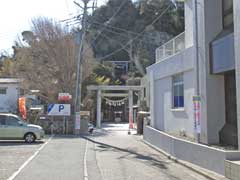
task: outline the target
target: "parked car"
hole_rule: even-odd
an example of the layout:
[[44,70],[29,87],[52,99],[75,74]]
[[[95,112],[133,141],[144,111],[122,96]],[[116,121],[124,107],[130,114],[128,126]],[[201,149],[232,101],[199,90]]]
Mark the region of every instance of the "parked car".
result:
[[26,123],[22,118],[16,115],[7,113],[0,113],[0,139],[3,140],[25,140],[26,143],[32,143],[36,140],[39,140],[43,138],[44,136],[44,131],[41,126],[30,124]]

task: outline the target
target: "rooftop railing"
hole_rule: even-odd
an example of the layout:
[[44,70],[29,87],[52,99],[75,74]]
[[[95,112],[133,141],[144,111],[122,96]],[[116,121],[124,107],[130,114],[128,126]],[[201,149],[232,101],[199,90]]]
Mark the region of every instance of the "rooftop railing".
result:
[[181,51],[185,49],[185,32],[183,32],[169,41],[158,48],[156,50],[156,62],[159,62],[171,56],[176,54]]

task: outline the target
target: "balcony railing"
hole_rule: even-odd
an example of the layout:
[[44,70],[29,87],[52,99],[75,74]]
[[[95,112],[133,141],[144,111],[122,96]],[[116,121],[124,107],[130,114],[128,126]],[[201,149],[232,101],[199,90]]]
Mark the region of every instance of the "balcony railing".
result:
[[156,49],[156,62],[159,62],[185,49],[185,32],[183,32],[169,41],[163,45]]

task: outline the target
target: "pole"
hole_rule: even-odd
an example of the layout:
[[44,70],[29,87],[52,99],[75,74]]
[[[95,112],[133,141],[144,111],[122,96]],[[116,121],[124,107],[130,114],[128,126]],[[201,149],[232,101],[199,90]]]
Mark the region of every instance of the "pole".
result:
[[[194,4],[194,22],[195,30],[194,37],[195,43],[194,41],[195,47],[195,79],[195,96],[199,97],[199,102],[200,100],[200,90],[199,83],[200,85],[199,73],[199,50],[198,46],[199,42],[198,35],[198,10],[197,8],[198,4],[197,0],[193,0]],[[201,132],[197,131],[197,142],[200,142],[200,133]],[[201,121],[200,110],[199,108],[199,119],[197,118],[195,118],[195,122],[196,120],[200,121],[198,123],[202,122]],[[196,121],[195,123],[197,123]],[[200,109],[200,106],[199,107]]]
[[97,128],[101,128],[101,105],[102,101],[101,103],[102,99],[102,96],[101,91],[99,88],[97,91]]
[[83,52],[84,44],[86,32],[87,9],[88,9],[87,5],[89,1],[90,0],[83,0],[84,6],[83,11],[83,18],[81,24],[82,28],[81,29],[81,40],[79,48],[78,56],[77,69],[77,77],[76,88],[75,105],[75,134],[79,134],[80,132],[80,130],[78,126],[76,126],[76,113],[81,111],[81,96],[82,78],[82,70]]
[[128,94],[129,98],[129,125],[128,134],[131,134],[131,131],[129,130],[133,129],[133,91],[131,90],[129,90],[129,96]]

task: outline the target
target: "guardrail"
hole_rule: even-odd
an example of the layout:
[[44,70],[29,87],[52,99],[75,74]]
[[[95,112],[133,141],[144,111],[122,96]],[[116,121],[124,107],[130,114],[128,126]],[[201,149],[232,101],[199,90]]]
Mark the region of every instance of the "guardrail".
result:
[[179,52],[185,49],[185,32],[183,32],[169,41],[158,48],[156,50],[156,62],[159,62]]

